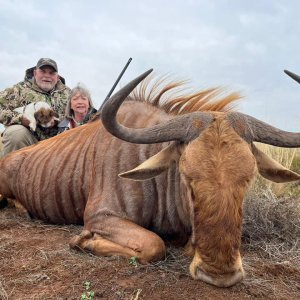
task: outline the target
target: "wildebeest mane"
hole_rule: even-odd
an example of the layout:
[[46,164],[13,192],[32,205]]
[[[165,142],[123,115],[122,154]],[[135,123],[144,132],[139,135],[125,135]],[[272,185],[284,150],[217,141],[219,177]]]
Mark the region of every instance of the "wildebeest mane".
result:
[[153,106],[160,108],[169,114],[178,115],[199,111],[221,111],[226,112],[234,110],[236,101],[241,99],[241,95],[236,92],[226,94],[225,88],[217,87],[194,91],[187,85],[188,81],[184,80],[178,81],[170,80],[169,75],[158,77],[150,76],[143,80],[129,96],[127,100],[147,102]]

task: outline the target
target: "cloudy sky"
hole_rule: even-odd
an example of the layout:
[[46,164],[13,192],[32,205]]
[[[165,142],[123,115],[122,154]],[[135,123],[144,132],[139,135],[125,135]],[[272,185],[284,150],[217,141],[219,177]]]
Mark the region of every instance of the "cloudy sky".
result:
[[300,85],[283,73],[284,68],[300,75],[300,43],[299,39],[300,17],[300,2],[291,0],[230,1],[222,0],[150,0],[122,0],[96,1],[56,0],[46,1],[42,0],[30,1],[0,0],[0,90],[22,81],[25,69],[35,65],[39,57],[50,57],[57,61],[60,74],[65,77],[68,85],[73,88],[79,81],[90,89],[96,107],[101,104],[129,57],[133,59],[119,86],[122,86],[135,77],[151,67],[158,75],[171,74],[174,79],[190,79],[190,86],[196,89],[219,86],[224,86],[229,91],[240,91],[245,98],[239,105],[239,110],[286,130],[300,131]]

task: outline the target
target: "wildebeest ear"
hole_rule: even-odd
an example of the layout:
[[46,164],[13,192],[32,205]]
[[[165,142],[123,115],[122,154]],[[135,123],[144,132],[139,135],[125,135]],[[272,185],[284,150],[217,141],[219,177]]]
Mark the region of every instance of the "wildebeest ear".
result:
[[160,174],[164,171],[168,169],[171,163],[178,160],[182,152],[180,150],[181,146],[177,144],[172,144],[162,150],[155,155],[151,157],[137,167],[131,170],[119,174],[120,177],[134,180],[139,181],[150,179]]
[[289,182],[291,181],[300,180],[300,175],[286,168],[271,158],[261,151],[253,144],[252,145],[252,151],[256,159],[258,170],[261,175],[267,179],[277,183]]

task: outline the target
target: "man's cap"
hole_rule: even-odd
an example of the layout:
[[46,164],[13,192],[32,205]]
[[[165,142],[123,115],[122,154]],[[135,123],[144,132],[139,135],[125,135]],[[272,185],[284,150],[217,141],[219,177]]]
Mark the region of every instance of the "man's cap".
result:
[[55,61],[49,58],[40,58],[38,62],[37,63],[36,67],[37,69],[42,67],[45,66],[49,66],[53,68],[57,73],[58,71],[57,65]]

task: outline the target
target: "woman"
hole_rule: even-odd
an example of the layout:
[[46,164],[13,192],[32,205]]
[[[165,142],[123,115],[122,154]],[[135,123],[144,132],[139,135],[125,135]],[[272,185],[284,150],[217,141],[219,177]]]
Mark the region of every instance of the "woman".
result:
[[88,122],[91,118],[97,111],[93,106],[90,94],[88,90],[79,84],[74,88],[72,89],[70,94],[66,108],[65,118],[58,125],[59,129],[59,133],[79,126]]

